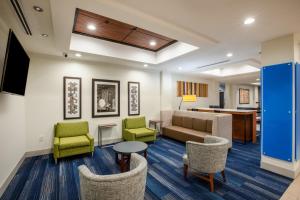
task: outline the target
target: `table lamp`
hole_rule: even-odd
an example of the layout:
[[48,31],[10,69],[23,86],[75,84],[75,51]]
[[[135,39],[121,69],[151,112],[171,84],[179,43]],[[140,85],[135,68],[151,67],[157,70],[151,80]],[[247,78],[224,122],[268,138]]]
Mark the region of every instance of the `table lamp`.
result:
[[183,95],[179,106],[179,111],[181,108],[182,102],[196,102],[197,98],[196,95]]

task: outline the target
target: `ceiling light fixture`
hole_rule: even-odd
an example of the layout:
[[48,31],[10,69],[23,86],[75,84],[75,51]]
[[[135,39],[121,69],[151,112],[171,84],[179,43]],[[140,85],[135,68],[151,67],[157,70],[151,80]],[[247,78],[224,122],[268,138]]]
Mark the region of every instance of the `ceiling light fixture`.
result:
[[232,57],[234,55],[231,53],[227,53],[226,57],[227,56],[228,57]]
[[148,67],[148,64],[145,64],[142,66],[147,67]]
[[259,77],[258,79],[257,77],[256,81],[260,81]]
[[40,34],[40,36],[44,37],[48,37],[48,34],[42,33],[44,34]]
[[79,53],[75,53],[75,56],[77,57],[81,57],[83,56]]
[[87,28],[92,31],[96,30],[96,26],[93,24],[89,24],[88,23]]
[[182,67],[178,67],[178,70],[182,70]]
[[33,9],[38,12],[43,12],[43,9],[41,7],[37,6],[33,6]]
[[247,18],[246,18],[244,22],[245,25],[249,25],[255,22],[255,19],[251,17]]
[[157,44],[156,41],[153,40],[149,42],[150,46],[155,46]]

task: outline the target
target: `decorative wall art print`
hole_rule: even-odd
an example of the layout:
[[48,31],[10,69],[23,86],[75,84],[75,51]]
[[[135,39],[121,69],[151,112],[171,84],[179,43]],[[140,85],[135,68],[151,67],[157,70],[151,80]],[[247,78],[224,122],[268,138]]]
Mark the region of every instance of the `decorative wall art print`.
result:
[[250,94],[249,89],[245,89],[241,88],[239,90],[239,104],[250,104]]
[[81,117],[81,78],[77,77],[63,77],[64,93],[64,118],[65,120],[70,119],[80,119]]
[[197,83],[182,81],[177,81],[177,97],[181,97],[184,95],[195,95],[198,97],[208,97],[208,84],[202,83]]
[[139,115],[140,113],[140,83],[138,82],[128,82],[128,115],[130,116],[135,115]]
[[92,116],[93,118],[100,117],[107,117],[120,116],[120,81],[110,80],[96,79],[92,79]]

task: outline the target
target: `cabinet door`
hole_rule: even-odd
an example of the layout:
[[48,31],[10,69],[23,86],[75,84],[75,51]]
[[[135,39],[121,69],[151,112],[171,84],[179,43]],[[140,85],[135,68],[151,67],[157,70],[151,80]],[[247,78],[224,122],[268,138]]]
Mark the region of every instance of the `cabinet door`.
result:
[[265,67],[262,70],[262,153],[267,156],[287,161],[292,161],[292,145],[293,135],[292,130],[293,122],[292,124],[293,108],[293,63],[287,63]]

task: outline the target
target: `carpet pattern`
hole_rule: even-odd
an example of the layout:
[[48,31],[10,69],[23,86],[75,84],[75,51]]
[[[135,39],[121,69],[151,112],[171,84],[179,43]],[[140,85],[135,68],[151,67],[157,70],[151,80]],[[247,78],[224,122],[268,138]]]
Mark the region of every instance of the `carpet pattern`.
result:
[[[166,138],[161,138],[153,144],[150,144],[148,150],[148,172],[145,199],[154,199],[173,200],[177,199],[188,200],[219,200],[223,199],[234,200],[252,200],[269,199],[267,200],[279,199],[292,180],[261,169],[259,168],[260,160],[260,145],[250,143],[245,145],[237,143],[233,143],[233,147],[228,156],[225,172],[228,182],[224,183],[220,174],[217,174],[215,178],[215,193],[209,192],[209,187],[208,183],[200,180],[196,176],[189,175],[186,181],[183,177],[183,169],[182,156],[185,152],[185,144]],[[119,169],[115,162],[115,155],[111,145],[104,148],[95,148],[94,157],[87,155],[76,156],[60,160],[58,165],[55,165],[51,154],[47,155],[32,157],[25,159],[17,173],[0,199],[5,200],[19,199],[24,200],[28,199],[33,200],[37,199],[46,200],[58,199],[65,200],[69,199],[74,200],[80,199],[79,188],[79,177],[77,167],[82,164],[87,165],[89,169],[95,173],[100,174],[108,174],[119,173]]]

